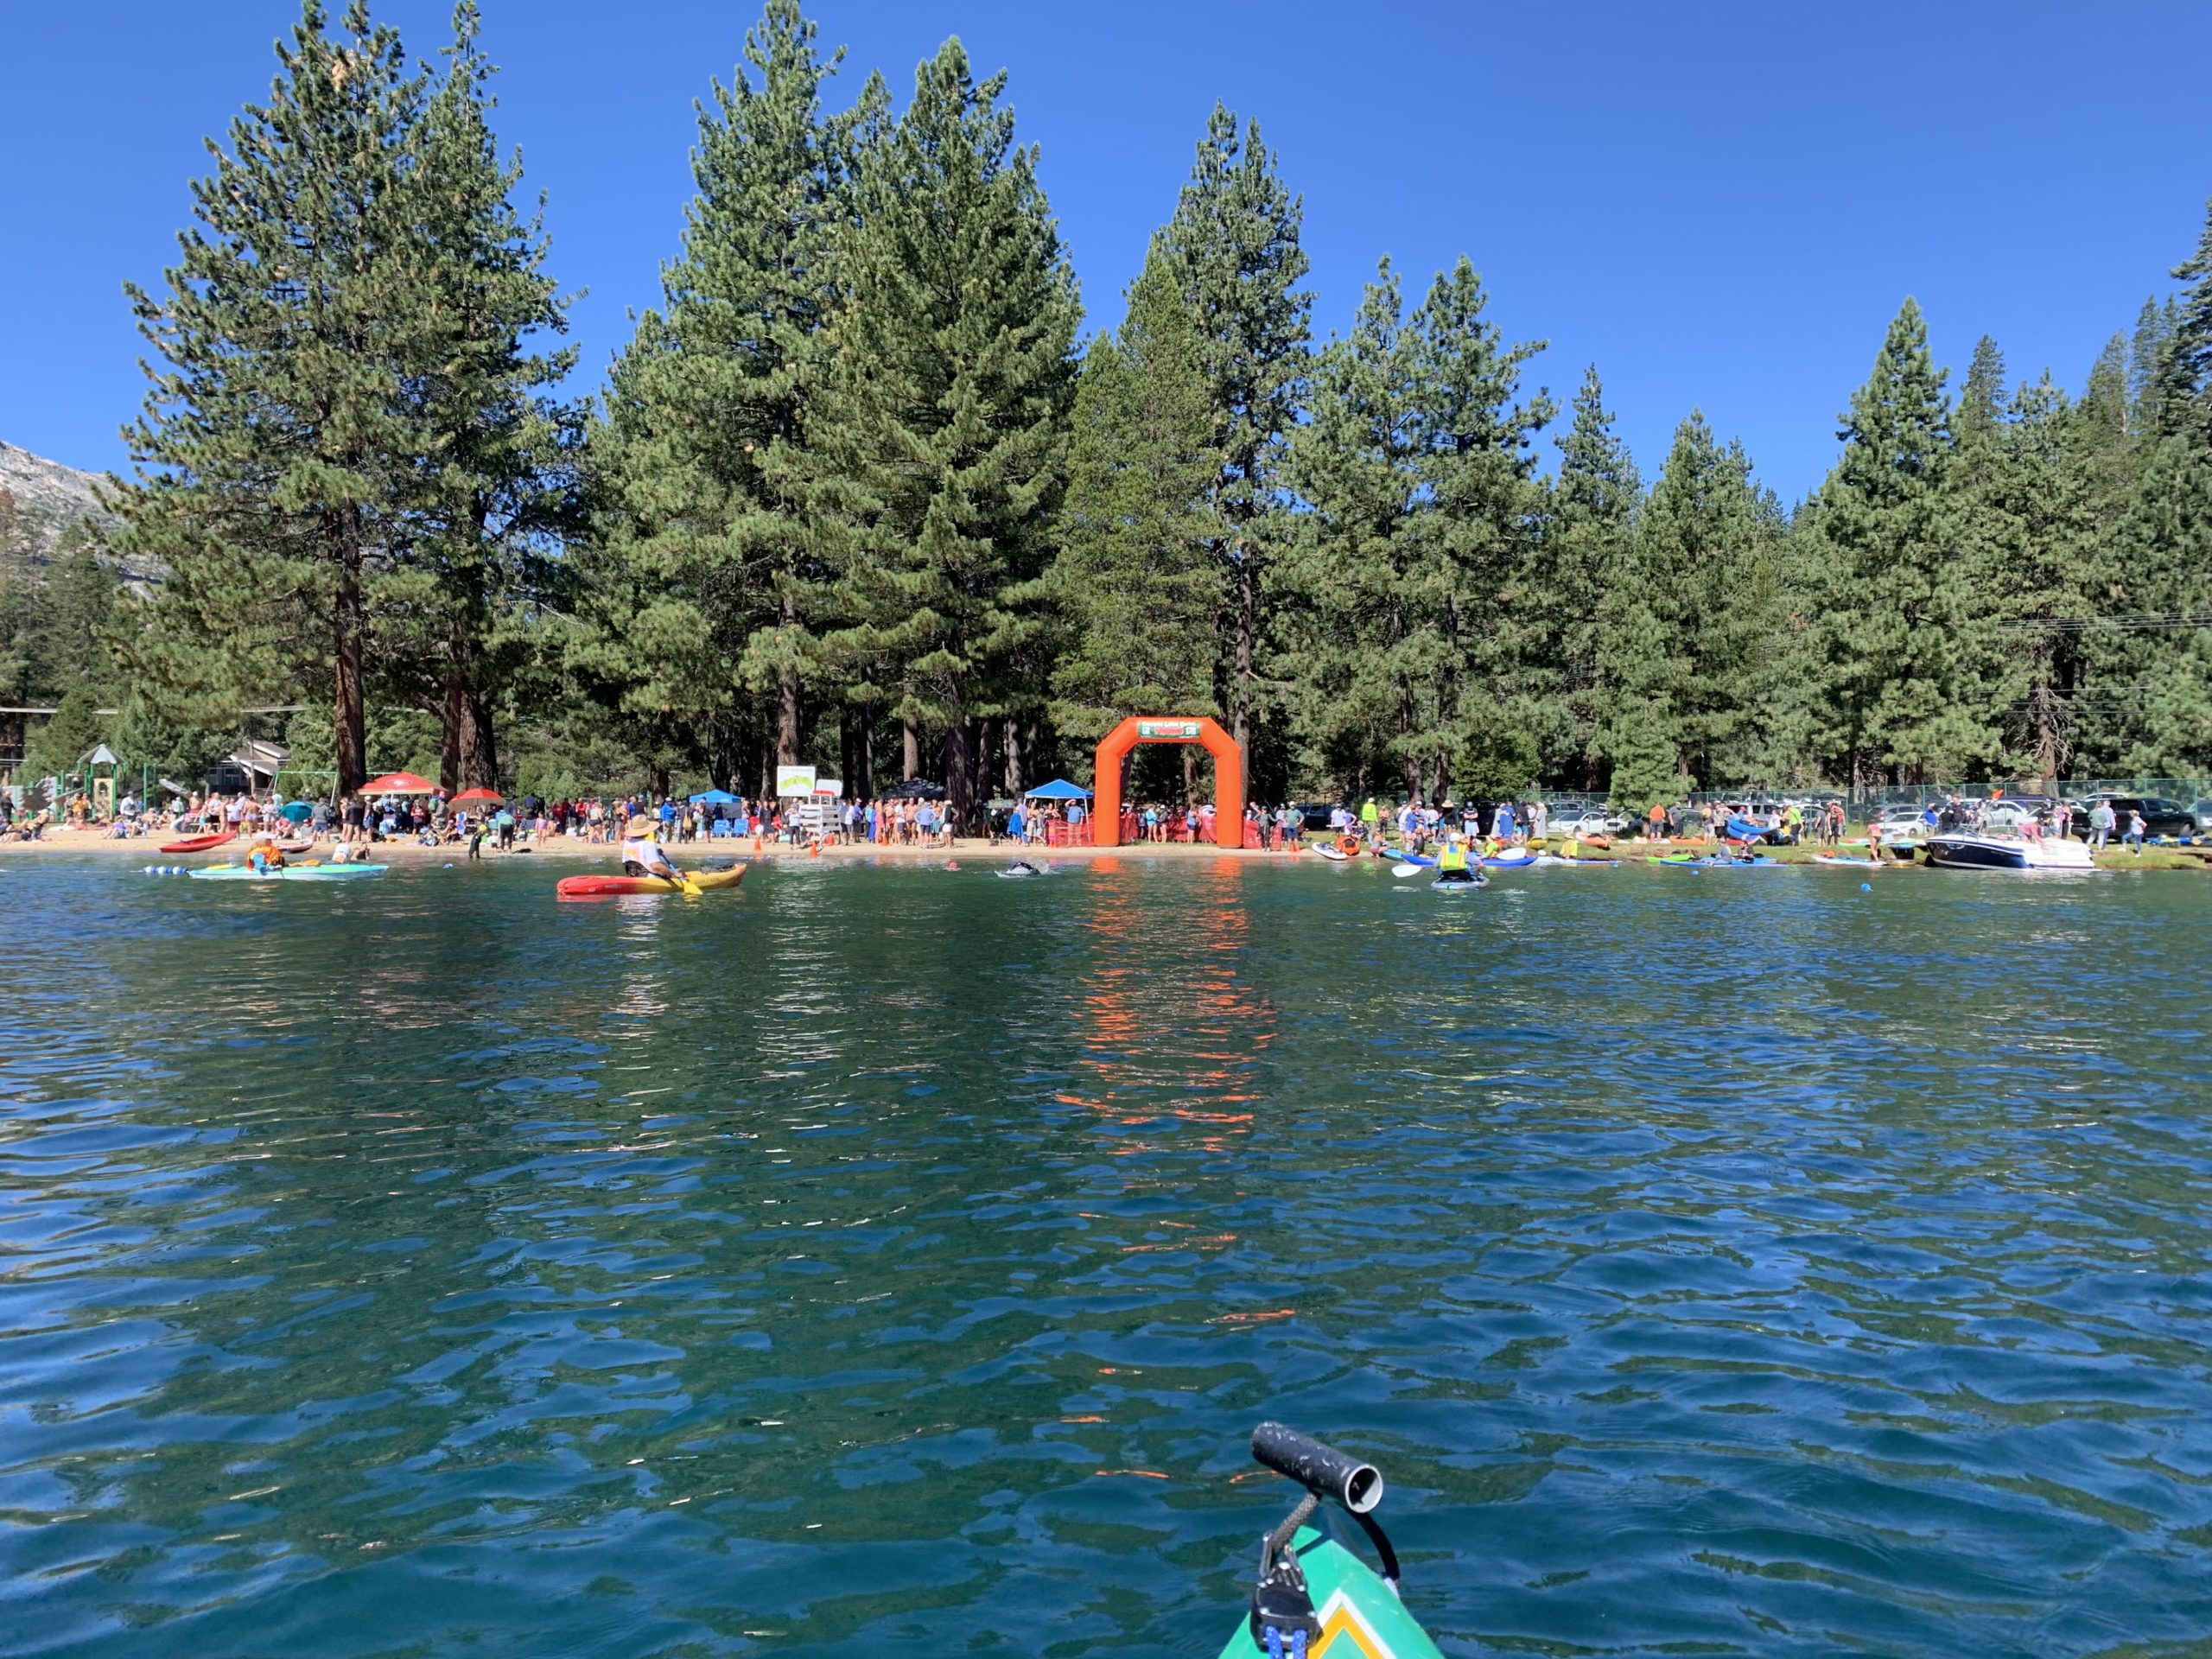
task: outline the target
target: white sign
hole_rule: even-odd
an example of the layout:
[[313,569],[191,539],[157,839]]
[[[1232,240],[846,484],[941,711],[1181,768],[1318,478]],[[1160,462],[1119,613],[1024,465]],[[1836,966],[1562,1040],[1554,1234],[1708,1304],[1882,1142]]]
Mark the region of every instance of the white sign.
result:
[[813,784],[812,795],[818,799],[839,800],[842,797],[842,779],[817,778]]
[[809,797],[814,792],[816,768],[810,766],[791,766],[779,765],[776,770],[776,792],[779,798]]

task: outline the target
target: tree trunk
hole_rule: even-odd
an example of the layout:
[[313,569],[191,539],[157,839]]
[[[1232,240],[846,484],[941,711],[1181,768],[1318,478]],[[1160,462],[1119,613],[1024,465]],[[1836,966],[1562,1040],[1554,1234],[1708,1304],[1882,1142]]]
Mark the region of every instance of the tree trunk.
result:
[[649,795],[657,798],[664,798],[669,793],[670,774],[667,767],[656,761],[647,765],[647,788]]
[[469,685],[463,698],[464,718],[461,736],[461,768],[468,787],[489,789],[498,788],[494,719],[490,702],[479,687]]
[[1006,792],[1006,767],[1004,745],[1008,734],[1004,717],[988,716],[976,720],[974,753],[977,791],[985,798]]
[[1232,735],[1239,748],[1244,776],[1249,779],[1252,774],[1252,749],[1251,689],[1259,620],[1257,569],[1253,552],[1248,541],[1237,567],[1237,612],[1232,702]]
[[779,675],[777,691],[776,759],[779,765],[793,766],[804,763],[803,702],[801,681],[796,668],[786,667]]
[[874,799],[874,741],[876,720],[873,702],[862,705],[857,756],[860,783],[855,798]]
[[461,671],[457,664],[447,667],[442,715],[442,741],[439,783],[448,797],[461,790],[462,772],[461,727],[465,717],[466,696]]
[[[1409,799],[1417,798],[1420,793],[1421,773],[1420,759],[1408,741],[1404,746],[1402,766],[1403,779]],[[1399,723],[1402,740],[1409,740],[1414,729],[1414,717],[1410,691],[1402,690],[1399,714]]]
[[365,781],[365,716],[363,668],[365,613],[358,553],[348,551],[341,562],[334,607],[334,741],[337,793],[342,797],[358,794]]
[[917,724],[911,717],[902,720],[903,749],[903,766],[902,780],[910,780],[918,776],[920,772],[920,733]]
[[948,803],[956,825],[967,825],[975,799],[972,747],[974,721],[957,717],[950,725],[943,742]]

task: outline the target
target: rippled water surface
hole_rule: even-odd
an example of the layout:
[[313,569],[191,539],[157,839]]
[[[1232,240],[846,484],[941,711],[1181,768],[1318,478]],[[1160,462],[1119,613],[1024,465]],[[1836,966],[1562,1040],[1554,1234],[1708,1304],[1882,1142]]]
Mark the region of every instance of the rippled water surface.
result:
[[1288,1495],[1244,1459],[1251,1424],[1280,1415],[1382,1463],[1412,1605],[1450,1654],[2202,1655],[2212,1648],[2212,1385],[2207,1358],[2212,882],[2169,874],[2057,880],[1831,872],[1529,871],[1453,899],[1376,869],[1121,860],[1028,883],[933,869],[773,867],[734,896],[557,905],[547,869],[403,870],[377,886],[244,889],[59,861],[0,867],[0,1652],[66,1656],[1214,1655],[1239,1617],[1255,1541]]

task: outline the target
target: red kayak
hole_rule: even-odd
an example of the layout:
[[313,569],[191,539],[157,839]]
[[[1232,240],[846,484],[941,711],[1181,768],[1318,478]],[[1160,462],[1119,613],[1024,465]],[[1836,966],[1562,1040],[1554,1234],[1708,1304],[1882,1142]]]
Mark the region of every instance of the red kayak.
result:
[[156,850],[163,854],[189,854],[212,849],[235,839],[235,833],[216,833],[182,839],[160,845]]
[[[665,893],[681,891],[677,884],[661,877],[616,875],[576,875],[560,879],[556,891],[561,897],[575,898],[647,893]],[[691,879],[702,890],[734,888],[741,885],[744,874],[743,865],[728,870],[696,873]]]

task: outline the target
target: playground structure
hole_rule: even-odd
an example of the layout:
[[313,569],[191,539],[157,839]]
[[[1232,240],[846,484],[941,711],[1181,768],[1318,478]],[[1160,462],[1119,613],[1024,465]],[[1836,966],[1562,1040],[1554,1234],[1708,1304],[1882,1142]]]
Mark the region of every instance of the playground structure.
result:
[[1140,743],[1202,743],[1214,759],[1216,774],[1215,840],[1224,849],[1240,849],[1244,843],[1244,782],[1241,752],[1232,737],[1212,718],[1129,717],[1116,727],[1097,747],[1094,782],[1093,845],[1108,847],[1122,845],[1122,767],[1128,753]]

